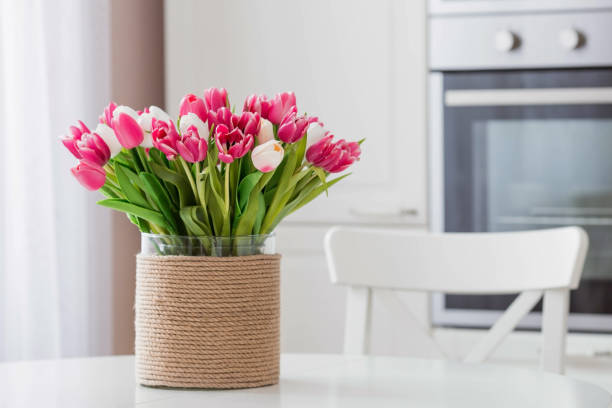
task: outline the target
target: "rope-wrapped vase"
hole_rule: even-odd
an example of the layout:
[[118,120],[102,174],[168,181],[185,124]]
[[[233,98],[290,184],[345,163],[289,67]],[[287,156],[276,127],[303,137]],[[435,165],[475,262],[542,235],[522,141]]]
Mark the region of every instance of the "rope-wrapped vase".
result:
[[222,257],[200,256],[164,256],[139,254],[137,260],[136,316],[136,367],[137,379],[140,384],[151,386],[225,389],[230,388],[245,388],[276,384],[279,378],[280,274],[280,255],[255,255]]

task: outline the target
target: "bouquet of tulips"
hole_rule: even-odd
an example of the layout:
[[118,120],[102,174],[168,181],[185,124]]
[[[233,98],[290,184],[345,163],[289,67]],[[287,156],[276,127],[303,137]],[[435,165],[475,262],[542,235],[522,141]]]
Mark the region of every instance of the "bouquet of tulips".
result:
[[280,93],[272,99],[260,94],[247,97],[241,114],[231,109],[226,90],[212,88],[204,91],[203,98],[188,93],[181,101],[179,117],[175,123],[167,113],[153,105],[138,112],[127,106],[119,106],[111,102],[105,109],[94,132],[81,122],[60,139],[80,163],[70,170],[77,180],[89,190],[99,190],[107,197],[98,204],[126,213],[142,232],[172,236],[187,236],[232,237],[269,234],[282,219],[311,201],[348,174],[329,179],[330,174],[342,172],[360,158],[360,143],[336,139],[316,117],[298,114],[294,93]]

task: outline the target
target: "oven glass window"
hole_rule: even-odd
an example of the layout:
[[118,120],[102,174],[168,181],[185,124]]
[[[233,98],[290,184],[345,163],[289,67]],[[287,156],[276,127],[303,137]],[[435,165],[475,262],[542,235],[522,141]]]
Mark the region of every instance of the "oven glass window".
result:
[[[580,288],[572,293],[571,313],[612,314],[612,183],[612,105],[596,104],[562,104],[458,106],[446,106],[444,110],[444,230],[451,232],[514,231],[574,225],[581,225],[588,232],[590,244]],[[544,71],[485,74],[471,73],[445,74],[445,90],[478,88],[527,88],[560,86],[571,87],[592,86],[596,83],[612,82],[612,74],[608,70],[584,71]],[[514,296],[445,296],[445,308],[454,309],[502,310],[508,306]]]

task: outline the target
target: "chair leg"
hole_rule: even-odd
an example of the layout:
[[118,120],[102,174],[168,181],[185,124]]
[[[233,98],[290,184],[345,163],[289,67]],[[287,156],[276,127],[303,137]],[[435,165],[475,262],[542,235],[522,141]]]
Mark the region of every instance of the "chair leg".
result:
[[544,294],[542,321],[542,345],[541,368],[546,371],[562,374],[564,373],[564,367],[567,327],[567,320],[569,309],[569,289],[553,289],[551,290],[546,290]]
[[371,289],[366,287],[348,287],[344,342],[344,354],[364,354],[368,353],[369,343],[369,336],[371,313]]

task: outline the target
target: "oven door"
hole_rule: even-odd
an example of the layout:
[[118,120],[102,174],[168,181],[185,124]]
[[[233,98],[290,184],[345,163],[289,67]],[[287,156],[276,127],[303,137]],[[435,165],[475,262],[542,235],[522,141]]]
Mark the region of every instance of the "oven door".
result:
[[[432,97],[432,226],[437,230],[451,232],[483,232],[514,231],[574,225],[581,225],[589,234],[590,246],[580,287],[572,293],[569,326],[571,330],[606,332],[612,331],[612,69],[489,72],[455,72],[432,75],[431,85]],[[434,297],[434,323],[447,326],[476,327],[490,326],[504,309],[510,304],[515,296],[477,296],[442,295]],[[539,327],[539,314],[536,309],[522,322],[521,327]]]

